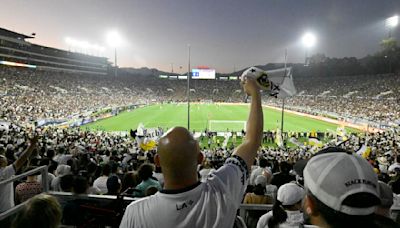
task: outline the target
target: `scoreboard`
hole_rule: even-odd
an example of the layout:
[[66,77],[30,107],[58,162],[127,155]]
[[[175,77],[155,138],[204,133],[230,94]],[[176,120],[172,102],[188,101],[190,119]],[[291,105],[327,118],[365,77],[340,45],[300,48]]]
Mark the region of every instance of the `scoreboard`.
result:
[[192,79],[215,79],[215,69],[192,69]]

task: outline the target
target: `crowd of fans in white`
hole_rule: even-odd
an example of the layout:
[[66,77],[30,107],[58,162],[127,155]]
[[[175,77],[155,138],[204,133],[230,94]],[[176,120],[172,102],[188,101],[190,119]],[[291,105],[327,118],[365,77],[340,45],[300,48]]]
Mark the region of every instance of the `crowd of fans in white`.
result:
[[[20,123],[32,122],[39,119],[65,119],[71,116],[99,110],[103,108],[148,103],[186,100],[186,81],[162,79],[155,76],[135,76],[121,73],[117,81],[114,77],[94,75],[83,75],[68,73],[45,72],[18,68],[0,67],[0,119]],[[364,75],[358,76],[316,78],[294,77],[294,81],[298,91],[299,95],[286,99],[286,108],[316,114],[329,112],[345,118],[363,119],[381,124],[396,123],[400,121],[399,97],[400,79],[397,75]],[[193,80],[191,87],[192,101],[243,102],[244,95],[237,81],[225,80]],[[264,96],[264,103],[280,107],[282,102],[280,99],[272,99]]]
[[[331,112],[343,117],[348,117],[356,119],[361,119],[380,123],[399,122],[400,118],[399,99],[400,90],[399,92],[400,79],[399,75],[392,74],[386,75],[368,75],[312,78],[302,77],[298,78],[294,77],[295,84],[300,95],[292,97],[286,100],[289,109],[297,109],[300,111],[306,111],[310,113],[325,112]],[[273,101],[278,106],[282,101]]]
[[[85,112],[112,106],[121,106],[133,104],[184,100],[185,81],[162,79],[140,76],[122,76],[118,79],[105,77],[34,71],[1,67],[0,72],[0,119],[14,123],[8,129],[0,131],[0,147],[1,181],[17,171],[21,173],[34,167],[44,165],[48,166],[48,186],[50,190],[78,194],[91,194],[122,195],[134,197],[150,196],[163,189],[164,181],[162,170],[154,165],[154,158],[157,153],[156,149],[146,151],[140,148],[138,141],[127,136],[121,136],[105,133],[85,132],[76,128],[68,129],[49,128],[42,131],[25,128],[23,124],[42,118],[65,118]],[[320,201],[307,200],[306,204],[318,204],[317,208],[321,209],[323,204],[342,214],[341,220],[353,225],[346,216],[356,215],[360,217],[374,213],[367,209],[373,204],[348,202],[336,208],[334,202],[328,202],[320,198],[322,193],[312,187],[321,185],[322,180],[314,175],[312,169],[318,170],[320,162],[325,168],[330,164],[325,161],[316,161],[330,156],[332,151],[341,153],[340,158],[345,163],[351,160],[349,167],[354,165],[359,175],[353,181],[357,182],[374,181],[370,186],[380,186],[383,190],[367,190],[372,194],[380,198],[381,210],[377,210],[376,220],[380,227],[399,227],[390,217],[387,211],[393,204],[400,206],[398,199],[400,195],[400,131],[393,130],[380,133],[356,133],[348,136],[349,140],[342,142],[332,134],[330,144],[336,148],[316,156],[309,146],[288,149],[261,147],[258,151],[256,161],[249,175],[249,186],[243,196],[243,203],[256,204],[274,204],[272,211],[251,221],[251,217],[245,222],[251,227],[297,227],[302,224],[317,224],[312,206],[308,207],[306,213],[302,209],[302,199],[311,192],[310,199],[318,198]],[[400,119],[400,109],[398,105],[400,78],[393,75],[383,76],[363,76],[335,79],[321,79],[299,80],[298,91],[307,91],[301,96],[293,97],[286,101],[292,106],[304,106],[310,110],[317,109],[378,121],[392,121]],[[243,92],[235,92],[241,89],[238,81],[197,81],[193,83],[194,93],[193,98],[203,101],[212,100],[238,102],[244,98]],[[198,168],[199,180],[205,181],[225,163],[234,151],[232,148],[200,148],[205,158]],[[21,182],[15,182],[12,190],[15,194],[15,203],[22,203],[43,192],[39,176],[33,175]],[[66,203],[60,206],[64,209],[52,217],[62,218],[62,223],[68,225],[82,225],[84,219],[73,203]],[[13,194],[6,195],[1,194],[0,213],[10,209],[14,204],[14,197],[11,203],[9,199]],[[356,155],[350,155],[358,159],[345,157],[345,151],[355,152],[364,146],[370,150],[369,154],[362,153],[363,158]],[[331,176],[343,169],[329,166],[329,172],[321,172],[327,179],[331,178],[339,183],[339,179]],[[394,92],[389,94],[393,99],[372,98],[381,92],[390,90]],[[30,150],[27,169],[22,169],[21,157]],[[34,134],[39,135],[35,148],[29,147],[29,140]],[[362,200],[377,204],[374,200],[364,195]],[[312,157],[313,168],[305,164]],[[1,193],[5,192],[9,186],[0,186]],[[333,192],[331,201],[341,197]],[[328,96],[317,96],[325,91],[330,91]],[[347,98],[342,97],[352,91],[356,92]],[[342,175],[352,175],[356,172],[352,170]],[[15,172],[10,172],[11,163]],[[326,222],[333,222],[329,218],[325,218]],[[305,183],[308,190],[302,190]],[[367,168],[363,162],[371,164]],[[345,183],[350,186],[355,183]],[[293,135],[294,139],[300,135]]]

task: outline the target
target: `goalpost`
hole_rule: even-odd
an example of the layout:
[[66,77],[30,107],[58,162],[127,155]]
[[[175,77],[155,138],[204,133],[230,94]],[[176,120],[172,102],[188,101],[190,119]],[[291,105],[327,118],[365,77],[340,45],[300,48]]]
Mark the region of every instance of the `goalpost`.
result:
[[231,120],[209,120],[208,123],[208,130],[211,131],[222,132],[226,132],[227,130],[231,131],[235,131],[238,132],[246,129],[246,127],[247,121]]

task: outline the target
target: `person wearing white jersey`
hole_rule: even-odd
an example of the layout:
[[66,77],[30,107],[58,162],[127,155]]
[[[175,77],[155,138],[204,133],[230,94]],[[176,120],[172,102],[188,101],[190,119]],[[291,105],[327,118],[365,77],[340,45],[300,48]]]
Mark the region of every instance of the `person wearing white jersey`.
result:
[[277,227],[292,228],[299,227],[304,221],[303,214],[300,210],[302,206],[302,200],[305,195],[304,189],[295,183],[288,183],[283,185],[278,189],[277,198],[272,210],[260,217],[260,218],[257,224],[257,228],[272,228]]
[[[26,150],[13,164],[8,165],[7,159],[4,155],[0,155],[0,182],[4,181],[11,178],[25,163],[29,159],[37,144],[38,138],[35,136],[30,142],[30,146]],[[0,213],[4,212],[14,207],[14,193],[13,182],[6,184],[0,185]]]
[[249,172],[248,168],[252,165],[258,149],[261,143],[263,126],[263,116],[259,88],[254,79],[244,78],[242,82],[245,92],[252,98],[246,132],[246,137],[241,145],[236,149],[231,158],[228,158],[223,166],[209,176],[205,182],[200,182],[196,171],[197,165],[202,163],[203,157],[198,143],[193,137],[188,130],[182,127],[176,127],[168,131],[159,141],[155,164],[161,166],[164,176],[164,189],[154,195],[131,203],[127,208],[120,225],[121,228],[142,227],[162,227],[166,228],[173,227],[198,227],[217,228],[232,227],[246,188],[246,184]]

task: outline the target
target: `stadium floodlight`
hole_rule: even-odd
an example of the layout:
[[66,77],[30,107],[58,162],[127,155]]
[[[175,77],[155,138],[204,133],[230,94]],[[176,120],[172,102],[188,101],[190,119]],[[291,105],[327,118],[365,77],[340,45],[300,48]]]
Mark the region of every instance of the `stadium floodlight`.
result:
[[302,37],[301,39],[302,43],[305,48],[305,66],[308,66],[308,59],[309,61],[308,55],[309,49],[310,49],[315,46],[316,42],[316,37],[313,33],[309,32],[306,32]]
[[386,26],[390,28],[393,28],[397,26],[399,22],[399,16],[395,15],[395,16],[390,17],[386,19]]
[[79,45],[83,50],[85,53],[86,54],[87,54],[89,49],[91,48],[91,44],[88,43],[90,42],[85,41],[81,41],[80,40]]
[[79,44],[80,42],[75,39],[74,39],[70,37],[66,37],[65,40],[65,41],[68,46],[69,51],[71,51],[71,48],[76,50],[76,49],[80,48]]
[[73,40],[69,37],[67,37],[66,36],[65,41],[67,44],[72,44]]
[[99,51],[103,48],[102,47],[96,44],[95,44],[91,46],[93,47],[92,48],[96,50],[100,50]]
[[114,47],[115,48],[121,45],[122,41],[121,37],[117,31],[113,30],[114,31],[109,31],[107,34],[107,42],[110,47]]
[[122,39],[118,32],[115,30],[111,31],[110,30],[107,34],[107,42],[109,46],[114,48],[114,52],[115,62],[114,60],[115,68],[115,77],[117,77],[117,47],[121,45],[122,41]]
[[105,48],[96,44],[93,44],[91,47],[92,49],[98,52],[104,52],[105,50]]
[[302,41],[303,45],[307,48],[309,48],[313,47],[316,43],[316,36],[313,34],[309,32],[305,33],[302,37]]
[[74,50],[79,49],[84,52],[88,53],[89,52],[104,52],[105,48],[96,44],[91,43],[87,41],[83,41],[75,39],[70,37],[67,37],[66,36],[65,41],[71,51],[71,48],[76,49]]

